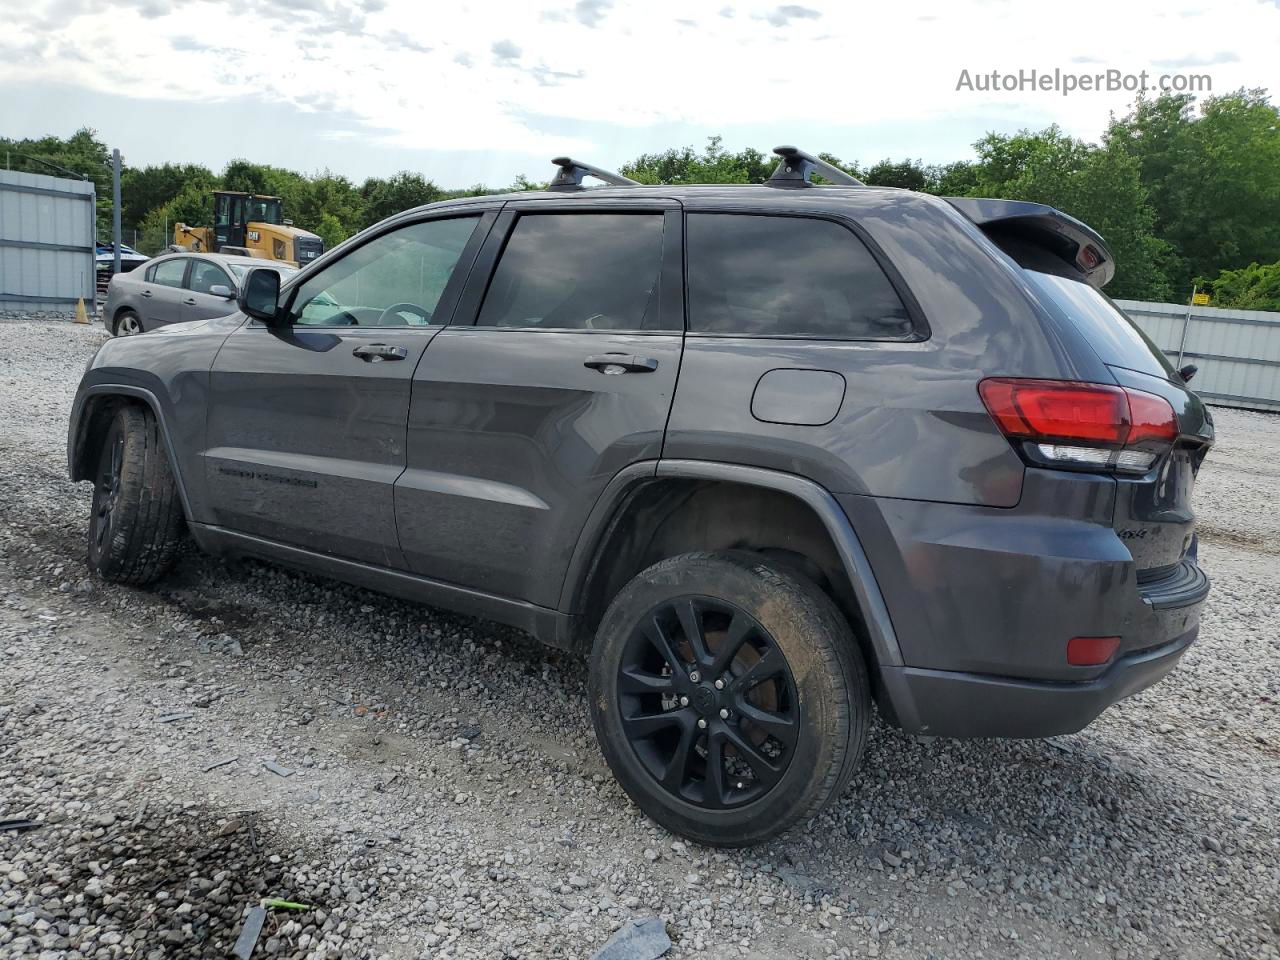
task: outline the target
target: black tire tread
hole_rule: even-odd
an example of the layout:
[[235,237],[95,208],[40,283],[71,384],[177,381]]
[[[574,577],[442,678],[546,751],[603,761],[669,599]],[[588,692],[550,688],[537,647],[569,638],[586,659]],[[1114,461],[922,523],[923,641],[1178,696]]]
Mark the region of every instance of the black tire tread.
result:
[[748,846],[773,838],[798,823],[811,819],[845,790],[862,757],[870,724],[871,711],[867,670],[861,650],[843,614],[828,595],[791,565],[777,564],[762,555],[743,550],[687,553],[661,560],[637,576],[659,575],[700,562],[732,564],[777,591],[785,591],[818,629],[808,631],[821,665],[848,695],[835,701],[833,714],[827,718],[822,735],[830,738],[834,758],[822,780],[809,791],[807,802],[780,821],[769,824],[752,833],[728,837],[695,837],[701,841],[728,847]]
[[[106,580],[137,586],[149,585],[164,576],[173,566],[186,533],[185,516],[165,448],[159,423],[148,408],[128,403],[115,412],[115,425],[126,437],[121,473],[121,496],[117,509],[120,514],[113,537],[96,565],[97,572]],[[102,455],[109,455],[108,443],[104,442]]]

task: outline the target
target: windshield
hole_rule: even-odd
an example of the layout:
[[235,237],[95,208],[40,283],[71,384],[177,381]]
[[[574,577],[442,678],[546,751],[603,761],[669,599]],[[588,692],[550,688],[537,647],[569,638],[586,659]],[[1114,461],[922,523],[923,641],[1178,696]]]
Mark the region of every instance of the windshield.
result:
[[[257,265],[253,265],[234,263],[228,263],[227,266],[232,272],[237,282],[242,281],[247,271]],[[295,268],[276,265],[271,268],[276,270],[280,276],[282,282],[299,271]]]
[[1089,342],[1104,363],[1168,379],[1173,377],[1175,370],[1163,352],[1111,299],[1088,283],[1053,274],[1027,269],[1025,273],[1051,309],[1055,309],[1066,321],[1075,325]]
[[257,222],[278,225],[283,224],[282,203],[280,199],[272,198],[253,197],[248,200],[246,207],[246,222]]

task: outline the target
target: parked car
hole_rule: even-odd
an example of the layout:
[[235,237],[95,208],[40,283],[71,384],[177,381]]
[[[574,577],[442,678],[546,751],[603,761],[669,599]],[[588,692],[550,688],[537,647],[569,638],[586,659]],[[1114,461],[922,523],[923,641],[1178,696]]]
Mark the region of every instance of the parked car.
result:
[[[205,551],[261,557],[524,628],[547,643],[589,655],[589,709],[608,765],[636,804],[667,828],[710,845],[744,845],[767,839],[820,810],[855,776],[875,703],[886,721],[914,733],[960,737],[1042,737],[1080,730],[1110,705],[1165,676],[1196,637],[1208,580],[1198,565],[1191,488],[1214,434],[1208,411],[1161,355],[1100,290],[1115,269],[1104,240],[1082,223],[1039,203],[944,198],[867,186],[801,152],[781,147],[782,163],[767,185],[646,187],[566,159],[548,191],[431,203],[386,220],[281,283],[273,269],[250,269],[240,286],[237,313],[103,346],[83,376],[69,424],[70,477],[95,483],[88,544],[90,566],[107,580],[144,585],[165,574],[186,531]],[[588,172],[616,185],[583,189]],[[836,185],[811,186],[814,169]]]
[[[186,254],[158,256],[145,266],[111,276],[102,313],[104,325],[114,336],[128,336],[152,330],[162,325],[222,316],[235,312],[238,285],[248,269],[264,264],[261,259],[210,254]],[[293,268],[276,266],[283,277],[296,272]]]

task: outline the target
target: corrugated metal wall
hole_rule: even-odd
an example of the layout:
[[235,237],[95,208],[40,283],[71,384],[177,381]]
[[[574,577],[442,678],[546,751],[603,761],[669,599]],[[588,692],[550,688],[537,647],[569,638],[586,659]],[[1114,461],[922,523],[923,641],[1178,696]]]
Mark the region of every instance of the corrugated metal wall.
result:
[[1209,402],[1260,410],[1280,410],[1280,313],[1200,307],[1193,307],[1188,324],[1188,308],[1182,305],[1120,300],[1118,304],[1166,354],[1176,366],[1185,326],[1186,334],[1182,363],[1194,363],[1198,368],[1191,387]]
[[95,290],[95,261],[96,207],[93,183],[0,169],[0,311],[71,312],[78,298],[84,298],[90,310],[93,306]]

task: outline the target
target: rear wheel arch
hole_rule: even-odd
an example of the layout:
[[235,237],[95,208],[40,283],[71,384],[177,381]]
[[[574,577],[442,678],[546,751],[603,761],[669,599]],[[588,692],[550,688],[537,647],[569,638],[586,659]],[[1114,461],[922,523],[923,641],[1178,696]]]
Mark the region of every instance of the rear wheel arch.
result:
[[660,560],[692,551],[749,550],[795,570],[828,594],[848,620],[874,676],[877,667],[902,665],[902,657],[884,601],[853,526],[829,492],[807,478],[766,469],[702,461],[664,461],[631,467],[612,482],[589,520],[573,557],[559,608],[574,615],[573,647],[589,649],[599,622],[612,599],[633,576]]
[[159,401],[153,393],[142,388],[122,385],[101,385],[91,389],[85,398],[79,415],[70,453],[70,478],[76,481],[93,479],[102,446],[116,412],[124,405],[133,405],[148,410],[155,419],[161,435],[165,452],[186,518],[191,519],[191,511],[181,470]]

